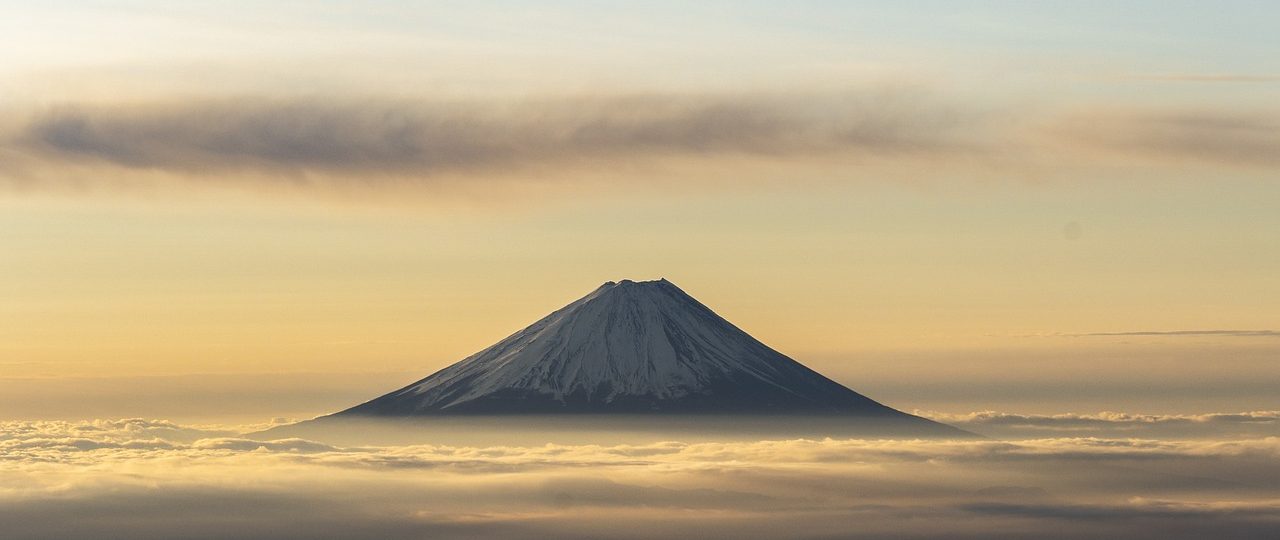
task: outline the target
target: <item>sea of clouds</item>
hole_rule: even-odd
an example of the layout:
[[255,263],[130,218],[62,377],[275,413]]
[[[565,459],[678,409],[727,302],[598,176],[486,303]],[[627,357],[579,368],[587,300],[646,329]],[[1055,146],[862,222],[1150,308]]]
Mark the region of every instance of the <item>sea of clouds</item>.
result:
[[[764,538],[768,537],[985,538],[1015,537],[1260,538],[1280,535],[1280,438],[1274,435],[1277,412],[1194,416],[1181,418],[1115,414],[1034,417],[989,412],[946,418],[968,430],[994,424],[1032,425],[1031,431],[1113,428],[1110,436],[1082,436],[1053,432],[1037,437],[956,441],[815,439],[706,442],[654,441],[643,444],[466,446],[430,445],[348,447],[301,439],[251,440],[241,434],[252,427],[186,426],[154,419],[0,422],[0,518],[5,538],[299,538],[648,537],[659,536]],[[1245,425],[1255,430],[1235,437],[1153,438],[1123,436],[1135,426],[1164,422]]]

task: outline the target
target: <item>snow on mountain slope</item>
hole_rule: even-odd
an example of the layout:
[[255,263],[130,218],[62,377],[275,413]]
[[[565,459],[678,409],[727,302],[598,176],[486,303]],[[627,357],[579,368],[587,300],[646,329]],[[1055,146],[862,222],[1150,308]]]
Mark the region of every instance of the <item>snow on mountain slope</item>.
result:
[[488,348],[407,387],[339,413],[343,415],[423,415],[469,413],[594,412],[686,412],[713,413],[810,412],[913,417],[874,402],[765,346],[664,279],[644,282],[608,282],[591,293]]

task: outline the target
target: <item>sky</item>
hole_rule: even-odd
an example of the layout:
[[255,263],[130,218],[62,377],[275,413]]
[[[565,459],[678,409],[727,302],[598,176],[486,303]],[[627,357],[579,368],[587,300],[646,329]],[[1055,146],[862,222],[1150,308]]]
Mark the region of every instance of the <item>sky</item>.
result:
[[990,410],[1043,414],[1113,410],[1166,414],[1274,410],[1280,375],[1280,211],[1280,38],[1272,27],[1280,12],[1272,2],[787,2],[571,2],[167,3],[139,1],[2,3],[0,72],[0,410],[5,418],[82,420],[85,403],[97,415],[257,421],[328,413],[410,382],[483,348],[608,281],[665,277],[765,343],[863,393],[903,409],[959,414]]

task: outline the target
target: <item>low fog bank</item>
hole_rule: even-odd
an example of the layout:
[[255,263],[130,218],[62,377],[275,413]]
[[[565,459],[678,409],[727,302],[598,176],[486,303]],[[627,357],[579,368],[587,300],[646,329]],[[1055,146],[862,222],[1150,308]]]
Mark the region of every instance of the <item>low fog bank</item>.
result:
[[[1093,375],[1086,379],[1036,368],[1041,379],[1029,379],[1022,374],[1033,368],[1023,367],[1013,379],[988,380],[1001,370],[965,356],[955,365],[976,365],[973,373],[948,371],[941,375],[904,377],[909,372],[928,373],[932,356],[894,356],[882,364],[868,362],[865,373],[834,373],[835,379],[880,402],[903,411],[941,412],[956,415],[988,410],[1046,415],[1064,412],[1128,411],[1155,414],[1193,414],[1208,411],[1233,412],[1280,409],[1275,390],[1280,384],[1280,376],[1270,376],[1276,353],[1251,355],[1248,365],[1237,364],[1228,373],[1196,374],[1193,380],[1128,380],[1111,380],[1105,365],[1079,368]],[[90,377],[38,376],[0,378],[0,410],[7,419],[82,420],[88,410],[103,418],[159,417],[187,423],[246,423],[259,421],[268,415],[307,418],[340,410],[422,378],[422,370],[369,373],[241,373]],[[1079,365],[1080,357],[1036,357],[1037,364]],[[824,359],[813,366],[839,366],[838,360]],[[1185,358],[1186,363],[1203,363],[1200,359]],[[1137,360],[1123,364],[1142,365]]]
[[875,417],[781,415],[767,416],[656,415],[611,415],[439,416],[410,418],[326,417],[295,423],[281,423],[264,430],[247,432],[244,437],[260,440],[299,438],[347,446],[375,445],[447,444],[452,445],[639,444],[668,440],[695,442],[777,439],[949,439],[985,438],[1016,440],[1068,437],[1186,439],[1229,439],[1280,437],[1280,411],[1257,411],[1179,415],[1160,415],[1111,412],[1040,415],[987,411],[959,414],[916,411],[916,415],[956,428],[947,432]]
[[1010,413],[991,411],[956,414],[916,411],[918,415],[990,437],[1002,439],[1021,439],[1051,437],[1139,437],[1169,439],[1201,439],[1267,437],[1280,437],[1280,411],[1264,410],[1228,413],[1182,414],[1140,414],[1117,412],[1103,412],[1091,414],[1068,413],[1043,415]]
[[133,419],[74,422],[0,422],[0,518],[6,538],[227,538],[460,538],[493,537],[641,538],[696,533],[703,537],[1048,538],[1093,537],[1160,538],[1259,538],[1280,535],[1280,436],[1189,440],[1055,436],[1015,441],[768,438],[730,441],[658,440],[641,443],[554,444],[512,441],[502,444],[343,445],[304,439],[250,440],[241,433],[264,426],[212,427]]
[[713,415],[691,414],[658,415],[598,414],[571,414],[567,415],[473,415],[406,417],[329,416],[246,434],[249,438],[264,440],[287,438],[302,438],[343,445],[393,445],[426,444],[475,445],[546,444],[638,444],[668,440],[695,441],[741,441],[808,438],[969,439],[981,436],[959,429],[915,418],[820,415]]

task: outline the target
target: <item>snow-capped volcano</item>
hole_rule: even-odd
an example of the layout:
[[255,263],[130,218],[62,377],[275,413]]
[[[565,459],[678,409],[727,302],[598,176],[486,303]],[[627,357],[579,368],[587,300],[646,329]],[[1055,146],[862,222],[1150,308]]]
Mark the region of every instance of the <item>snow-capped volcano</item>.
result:
[[684,412],[689,413],[817,413],[919,418],[888,408],[829,379],[766,346],[721,317],[665,279],[641,282],[610,282],[492,346],[408,386],[342,412],[337,415],[401,416],[459,414]]

